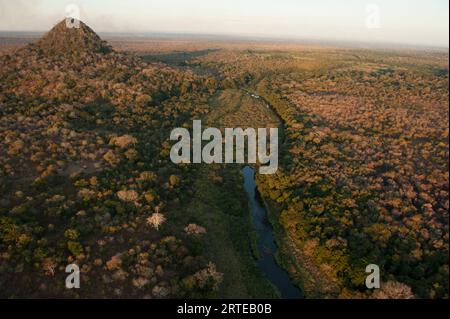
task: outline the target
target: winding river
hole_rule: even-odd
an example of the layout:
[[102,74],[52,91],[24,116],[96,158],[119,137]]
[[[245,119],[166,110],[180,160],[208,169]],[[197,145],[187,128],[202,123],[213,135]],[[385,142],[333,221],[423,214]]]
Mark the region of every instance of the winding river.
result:
[[259,268],[269,280],[279,291],[283,299],[298,299],[303,297],[301,291],[295,286],[293,284],[287,272],[278,265],[275,258],[278,248],[275,242],[272,225],[270,223],[267,216],[267,211],[265,207],[261,202],[256,186],[254,170],[248,166],[243,169],[244,181],[244,187],[248,196],[252,213],[253,224],[258,237],[257,240],[257,244],[260,255],[257,263]]

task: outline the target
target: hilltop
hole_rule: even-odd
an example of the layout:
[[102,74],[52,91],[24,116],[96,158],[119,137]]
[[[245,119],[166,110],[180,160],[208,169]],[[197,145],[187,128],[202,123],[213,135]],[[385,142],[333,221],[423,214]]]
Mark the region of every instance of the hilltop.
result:
[[[227,165],[174,165],[170,160],[170,131],[178,126],[189,129],[193,119],[203,119],[211,127],[264,127],[272,118],[283,122],[278,174],[255,177],[260,195],[265,201],[279,249],[277,259],[308,298],[448,298],[449,205],[448,156],[448,55],[430,52],[385,52],[365,50],[313,49],[236,47],[229,43],[224,49],[187,55],[192,43],[172,44],[171,53],[141,57],[112,50],[88,27],[70,31],[60,25],[33,45],[29,45],[9,56],[0,57],[0,298],[56,297],[61,298],[143,298],[268,298],[271,294],[253,257],[268,256],[265,248],[257,249],[239,166]],[[64,289],[65,268],[71,262],[82,267],[82,289]],[[377,264],[381,271],[381,290],[368,290],[365,284],[367,264]],[[146,53],[148,47],[161,48],[161,43],[139,43]],[[71,44],[60,43],[74,31]],[[262,97],[256,100],[245,95],[247,91]]]
[[112,48],[104,41],[89,27],[83,22],[72,19],[70,23],[65,19],[52,28],[47,34],[36,43],[37,49],[41,50],[43,54],[52,55],[71,55],[75,53],[108,53],[112,51]]
[[[0,277],[0,297],[127,297],[138,298],[187,297],[201,293],[210,293],[221,276],[185,235],[184,225],[175,224],[172,215],[175,210],[166,207],[183,198],[187,186],[178,167],[170,167],[163,146],[172,128],[183,126],[183,118],[191,118],[203,110],[198,101],[207,99],[201,91],[205,80],[188,71],[177,70],[161,63],[146,63],[134,55],[116,52],[82,21],[78,29],[67,28],[64,21],[59,23],[38,42],[26,46],[11,55],[0,57],[0,210]],[[65,268],[69,262],[82,266],[83,289],[71,291],[64,288]],[[156,211],[164,216],[165,225],[155,227],[151,218]],[[189,285],[181,285],[185,278]]]
[[[48,102],[75,101],[83,103],[91,102],[98,97],[109,100],[120,95],[124,95],[124,87],[128,90],[127,94],[132,94],[132,98],[120,102],[130,107],[130,102],[141,95],[145,96],[143,100],[153,101],[157,103],[168,98],[181,87],[181,82],[185,80],[190,81],[194,78],[192,72],[181,72],[162,63],[146,63],[134,55],[115,51],[107,42],[102,40],[94,31],[83,22],[79,21],[79,28],[68,28],[64,19],[57,24],[47,33],[35,43],[27,45],[10,55],[0,56],[0,75],[4,81],[0,82],[0,87],[5,94],[0,97],[0,102],[10,93],[19,98],[22,102],[29,101],[28,106],[38,103],[40,98]],[[138,92],[134,92],[133,87],[139,88]]]

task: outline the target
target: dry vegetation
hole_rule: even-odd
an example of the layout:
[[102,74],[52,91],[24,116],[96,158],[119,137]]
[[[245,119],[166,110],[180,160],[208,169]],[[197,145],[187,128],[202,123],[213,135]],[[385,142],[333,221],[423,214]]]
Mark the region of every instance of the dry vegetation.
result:
[[[184,170],[168,164],[167,149],[162,148],[172,128],[183,124],[186,118],[196,117],[203,113],[202,104],[207,98],[203,83],[206,79],[186,70],[182,72],[162,64],[148,64],[130,55],[115,52],[84,24],[80,30],[67,30],[63,21],[41,40],[18,51],[14,55],[1,57],[0,108],[0,192],[0,284],[2,297],[73,297],[80,293],[82,297],[146,297],[150,298],[204,296],[214,294],[222,278],[213,265],[205,259],[198,243],[191,240],[184,230],[189,224],[175,225],[169,220],[180,199],[188,196],[185,183],[179,177]],[[65,266],[73,261],[82,266],[84,291],[71,291],[64,288]]]
[[[205,250],[205,245],[234,256],[235,252],[216,238],[230,239],[223,233],[212,237],[211,227],[220,223],[208,211],[220,212],[228,230],[236,216],[244,216],[243,207],[236,204],[234,189],[238,182],[229,171],[202,179],[194,184],[206,194],[197,195],[193,186],[198,171],[190,166],[177,167],[169,163],[169,131],[210,113],[207,124],[232,127],[252,123],[259,127],[284,124],[281,167],[277,175],[258,178],[259,190],[271,208],[282,254],[281,261],[309,297],[448,298],[448,52],[367,51],[255,42],[192,40],[191,39],[113,39],[114,50],[84,25],[81,32],[71,36],[72,42],[59,41],[67,31],[60,24],[42,40],[0,58],[0,290],[1,297],[73,297],[77,294],[64,288],[64,268],[70,261],[83,264],[84,284],[89,287],[81,297],[145,297],[151,298],[216,296],[223,280],[230,288],[244,277],[231,284],[226,269],[235,269],[234,265],[213,265],[210,260],[226,260]],[[373,294],[364,288],[365,266],[372,263],[380,265],[384,283],[383,289]],[[203,204],[211,194],[223,207]],[[204,179],[222,188],[214,194]],[[264,97],[258,101],[245,94],[246,90]],[[241,243],[234,243],[239,249],[248,249]],[[192,198],[202,200],[201,204],[193,203]]]
[[[318,294],[325,291],[334,296],[347,296],[348,291],[364,290],[364,266],[374,262],[382,267],[385,280],[397,280],[412,287],[416,296],[428,298],[448,297],[448,111],[448,66],[443,55],[424,55],[421,63],[407,55],[393,59],[366,53],[361,63],[351,67],[313,70],[309,72],[276,75],[259,83],[258,88],[272,103],[286,124],[286,152],[284,156],[284,169],[277,176],[260,180],[263,194],[279,204],[279,221],[284,227],[300,259],[309,260],[314,274],[307,284]],[[367,70],[368,59],[372,66]],[[441,64],[434,63],[441,57]]]

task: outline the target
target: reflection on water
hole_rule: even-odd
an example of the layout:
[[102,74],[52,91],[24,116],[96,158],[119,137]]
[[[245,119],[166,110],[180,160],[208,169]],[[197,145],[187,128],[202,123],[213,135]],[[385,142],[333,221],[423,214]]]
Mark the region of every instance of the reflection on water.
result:
[[244,181],[244,186],[248,196],[251,207],[254,226],[258,236],[258,248],[260,253],[260,257],[257,262],[260,269],[280,292],[282,298],[289,299],[295,299],[302,298],[302,295],[299,289],[293,285],[287,272],[278,265],[275,259],[275,256],[278,249],[273,236],[273,229],[267,218],[267,213],[266,209],[257,196],[256,183],[254,177],[254,170],[250,167],[246,167],[243,169]]

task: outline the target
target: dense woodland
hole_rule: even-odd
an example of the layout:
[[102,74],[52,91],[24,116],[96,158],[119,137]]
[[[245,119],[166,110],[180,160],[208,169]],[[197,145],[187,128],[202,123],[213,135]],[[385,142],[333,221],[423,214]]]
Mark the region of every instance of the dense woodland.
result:
[[[158,42],[158,50],[142,41],[114,42],[115,50],[83,23],[81,29],[67,29],[63,21],[41,39],[0,58],[0,297],[127,297],[149,298],[244,297],[273,297],[277,295],[254,266],[249,213],[237,167],[174,166],[170,161],[170,131],[176,127],[189,127],[194,119],[205,119],[208,124],[219,127],[251,126],[260,127],[281,125],[281,167],[275,176],[258,176],[259,189],[268,206],[280,248],[279,262],[308,297],[371,298],[448,298],[448,211],[449,207],[448,154],[448,53],[412,51],[375,51],[258,44],[179,41]],[[64,288],[65,266],[70,263],[80,264],[85,288],[81,292]],[[383,289],[372,292],[364,288],[365,266],[374,263],[382,268]],[[245,94],[252,91],[263,97],[257,103]]]
[[[170,204],[190,195],[181,176],[186,169],[168,165],[168,137],[172,128],[183,125],[188,119],[202,115],[208,92],[205,79],[190,72],[181,72],[163,64],[148,64],[133,56],[115,52],[84,24],[81,29],[67,29],[63,21],[40,41],[1,58],[0,133],[0,185],[1,189],[0,232],[0,296],[7,297],[74,297],[79,293],[64,288],[66,264],[74,262],[82,266],[83,284],[89,287],[82,292],[81,297],[143,297],[154,298],[208,296],[215,293],[223,275],[202,254],[200,240],[204,229],[197,224],[174,225],[169,218]],[[67,37],[74,43],[64,42]]]
[[376,292],[373,297],[407,297],[437,298],[448,297],[448,149],[449,116],[448,93],[448,66],[446,53],[391,52],[387,53],[350,50],[323,51],[305,50],[301,52],[267,52],[263,50],[248,50],[243,52],[216,52],[200,59],[199,63],[216,69],[231,86],[248,85],[268,101],[283,121],[285,128],[283,167],[275,176],[260,176],[259,184],[262,195],[271,202],[275,219],[283,228],[280,238],[287,256],[285,263],[299,284],[312,296],[365,297],[365,266],[372,263],[380,266],[387,289]]

